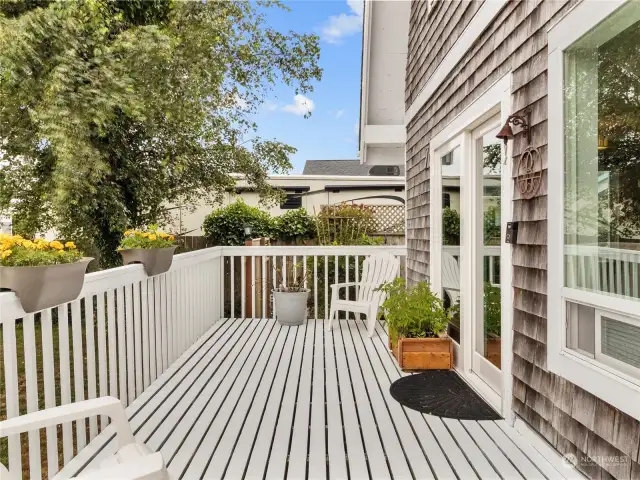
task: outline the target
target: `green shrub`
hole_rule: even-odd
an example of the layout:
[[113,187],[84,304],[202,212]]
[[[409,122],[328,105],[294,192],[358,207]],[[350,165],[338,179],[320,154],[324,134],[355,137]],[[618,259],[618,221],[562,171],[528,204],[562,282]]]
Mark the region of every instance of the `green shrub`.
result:
[[260,237],[273,238],[274,230],[274,223],[272,218],[269,213],[258,208],[249,206],[241,199],[232,204],[215,210],[206,217],[202,227],[206,237],[215,245],[234,246],[244,245],[245,235],[244,230],[247,225],[252,227],[252,237],[256,238]]
[[374,233],[376,228],[376,224],[372,207],[365,205],[343,203],[336,205],[324,206],[317,217],[317,221],[318,239],[320,244],[325,245],[337,244],[342,245],[357,245],[357,240],[364,236]]
[[428,282],[420,282],[411,287],[407,286],[403,278],[397,277],[394,281],[383,284],[379,289],[387,294],[387,298],[383,303],[380,313],[387,321],[391,338],[394,342],[399,338],[425,338],[436,337],[446,329],[448,322],[448,316],[443,306],[442,300],[437,297],[431,290]]
[[484,327],[486,333],[500,337],[501,335],[501,289],[488,282],[484,282]]
[[452,209],[449,207],[445,207],[442,212],[443,230],[443,245],[460,245],[460,215],[457,211]]
[[288,241],[293,241],[297,239],[303,239],[303,240],[315,238],[316,232],[316,225],[315,218],[307,213],[307,211],[303,208],[290,210],[280,216],[273,219],[274,234],[279,240]]

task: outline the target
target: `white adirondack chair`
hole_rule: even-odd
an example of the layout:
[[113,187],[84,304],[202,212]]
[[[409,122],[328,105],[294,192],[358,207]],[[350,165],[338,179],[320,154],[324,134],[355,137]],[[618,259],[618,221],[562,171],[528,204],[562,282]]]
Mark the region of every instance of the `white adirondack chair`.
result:
[[[160,453],[153,453],[146,445],[136,442],[126,416],[123,405],[117,398],[107,396],[46,409],[16,417],[0,422],[0,438],[27,432],[99,415],[105,415],[110,418],[115,429],[120,448],[116,454],[103,460],[98,468],[87,468],[75,479],[96,480],[169,480],[169,476]],[[12,480],[21,478],[21,472],[10,472],[5,466],[0,463],[0,479]]]
[[[326,327],[327,332],[331,329],[333,320],[339,311],[362,313],[367,316],[367,327],[369,338],[373,335],[379,307],[384,302],[384,293],[375,290],[384,283],[391,281],[399,274],[400,262],[398,258],[387,253],[378,253],[367,258],[363,263],[362,275],[359,282],[340,283],[331,285],[332,291],[330,313]],[[339,293],[342,288],[356,287],[356,300],[339,299]]]
[[450,254],[446,252],[442,252],[442,287],[450,298],[452,307],[458,302],[460,295],[460,281],[459,266],[457,260]]

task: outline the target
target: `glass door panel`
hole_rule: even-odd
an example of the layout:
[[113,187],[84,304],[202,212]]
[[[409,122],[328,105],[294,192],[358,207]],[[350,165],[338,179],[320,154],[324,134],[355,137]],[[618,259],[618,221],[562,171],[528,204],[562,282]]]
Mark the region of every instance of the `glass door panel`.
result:
[[495,136],[498,131],[497,127],[476,140],[480,166],[482,170],[482,187],[478,192],[478,206],[482,205],[482,216],[480,228],[482,235],[482,270],[478,272],[481,288],[482,310],[477,319],[477,340],[476,344],[477,352],[500,370],[501,364],[501,299],[500,276],[501,224],[501,177],[502,173],[501,146]]
[[442,296],[445,306],[450,312],[450,319],[448,329],[448,334],[455,342],[460,343],[462,319],[461,299],[463,295],[460,278],[460,267],[462,259],[461,247],[462,243],[461,216],[462,218],[461,183],[461,147],[457,146],[452,149],[439,154],[439,159],[442,165],[442,255],[441,274]]

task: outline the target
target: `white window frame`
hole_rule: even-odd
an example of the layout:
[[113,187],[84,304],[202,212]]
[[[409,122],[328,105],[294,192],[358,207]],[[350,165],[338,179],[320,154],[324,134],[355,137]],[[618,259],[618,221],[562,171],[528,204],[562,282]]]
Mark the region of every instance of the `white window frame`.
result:
[[[548,159],[548,233],[547,246],[548,250],[547,341],[547,366],[550,371],[566,379],[635,418],[640,418],[640,380],[632,378],[606,364],[566,348],[566,301],[592,306],[609,317],[615,314],[620,318],[640,313],[640,303],[618,296],[597,293],[565,287],[564,276],[564,163],[564,97],[563,93],[564,79],[564,51],[629,0],[590,1],[582,0],[548,31]],[[596,331],[596,342],[600,332]]]

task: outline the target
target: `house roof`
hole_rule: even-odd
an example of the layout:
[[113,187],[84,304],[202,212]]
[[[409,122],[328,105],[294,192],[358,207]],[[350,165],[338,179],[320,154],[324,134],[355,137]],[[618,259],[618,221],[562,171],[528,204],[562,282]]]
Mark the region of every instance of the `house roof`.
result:
[[[369,176],[369,171],[371,166],[361,164],[357,158],[352,160],[307,160],[302,173],[304,175],[324,175],[347,176]],[[404,176],[404,166],[400,166],[400,175]]]

